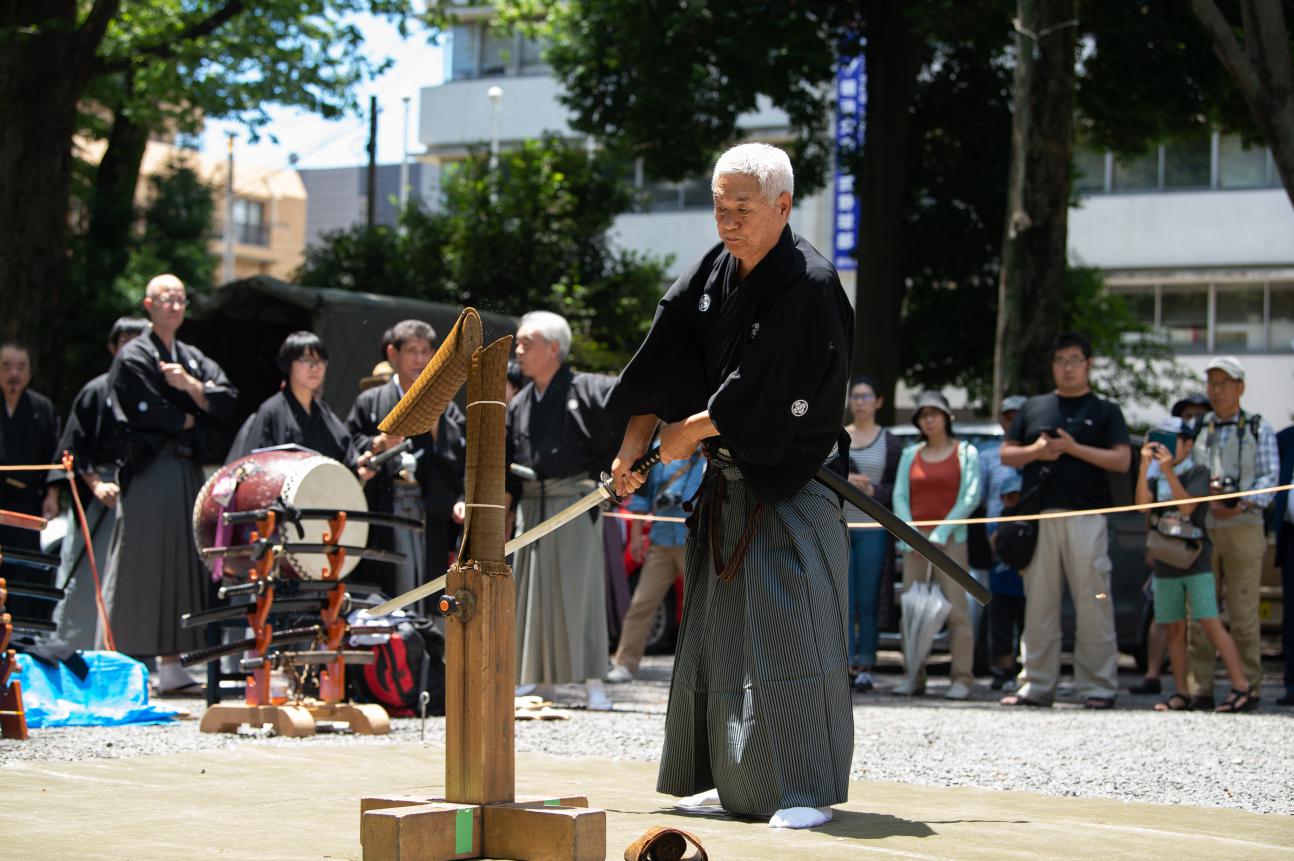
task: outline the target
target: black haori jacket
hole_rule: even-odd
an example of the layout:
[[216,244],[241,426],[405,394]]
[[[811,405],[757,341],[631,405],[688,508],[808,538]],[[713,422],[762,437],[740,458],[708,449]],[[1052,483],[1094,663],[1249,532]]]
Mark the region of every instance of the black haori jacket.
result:
[[810,481],[841,437],[853,342],[853,312],[832,264],[787,226],[776,245],[743,281],[737,278],[738,262],[719,243],[684,272],[661,300],[651,330],[610,394],[607,406],[624,417],[651,413],[670,423],[708,409],[723,446],[729,449],[755,496],[765,503],[792,496]]

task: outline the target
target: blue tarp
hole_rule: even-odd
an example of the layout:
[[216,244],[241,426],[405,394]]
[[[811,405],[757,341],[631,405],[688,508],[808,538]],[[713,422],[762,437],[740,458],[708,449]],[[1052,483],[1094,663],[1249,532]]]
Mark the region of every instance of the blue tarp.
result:
[[25,654],[16,655],[20,673],[15,677],[22,683],[22,697],[28,725],[33,728],[64,726],[112,726],[128,724],[150,724],[170,722],[178,711],[174,708],[149,704],[148,670],[142,663],[120,653],[104,651],[80,651],[88,670],[82,679],[62,662],[49,664]]

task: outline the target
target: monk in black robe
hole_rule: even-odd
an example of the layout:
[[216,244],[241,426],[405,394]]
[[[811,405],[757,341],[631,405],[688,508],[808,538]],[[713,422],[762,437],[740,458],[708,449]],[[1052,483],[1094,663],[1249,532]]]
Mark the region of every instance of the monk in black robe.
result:
[[446,572],[454,534],[462,522],[466,447],[466,418],[462,410],[451,401],[433,429],[427,433],[412,437],[412,450],[394,457],[372,469],[367,466],[373,456],[403,442],[403,437],[382,433],[378,426],[412,384],[432,357],[435,333],[429,323],[409,319],[393,326],[386,348],[387,360],[395,371],[388,383],[360,392],[346,420],[352,460],[365,484],[365,496],[372,511],[426,520],[421,542],[415,533],[374,524],[370,528],[369,546],[404,552],[410,561],[399,566],[365,560],[350,578],[378,585],[387,596],[400,594]]
[[[74,399],[58,449],[72,453],[78,495],[83,508],[100,577],[105,571],[120,489],[117,474],[124,456],[111,405],[109,374],[105,372],[89,381]],[[61,561],[57,584],[65,590],[66,596],[57,606],[54,616],[59,639],[76,649],[94,649],[99,621],[93,572],[79,520],[73,507],[67,511],[68,523],[61,551]],[[106,347],[110,356],[115,356],[120,348],[148,329],[148,320],[123,316],[113,324]],[[49,474],[50,484],[66,482],[66,473],[58,469]]]
[[[606,376],[574,372],[566,362],[571,340],[570,327],[562,317],[549,312],[533,312],[522,317],[516,337],[518,362],[528,381],[511,401],[507,413],[507,462],[531,468],[538,478],[524,481],[509,473],[508,486],[512,498],[518,501],[518,531],[534,526],[591,491],[619,439],[621,427],[603,407],[614,380]],[[587,517],[577,518],[561,530],[519,550],[512,562],[517,584],[516,624],[518,681],[522,688],[543,685],[542,695],[551,697],[553,684],[584,682],[589,709],[612,709],[601,683],[608,666],[606,567],[601,523],[596,509]]]
[[764,144],[747,144],[726,152],[716,164],[712,185],[720,243],[684,272],[663,298],[646,341],[622,374],[609,404],[633,416],[612,470],[622,492],[642,484],[629,470],[660,421],[662,462],[687,458],[698,442],[704,442],[710,462],[688,537],[686,587],[658,784],[661,793],[692,796],[685,804],[715,805],[783,827],[814,827],[831,819],[830,805],[846,801],[853,740],[846,643],[848,538],[840,500],[812,477],[822,465],[839,461],[853,330],[852,311],[831,263],[788,227],[793,179],[786,153]]
[[104,584],[104,598],[118,651],[135,656],[164,656],[158,681],[161,690],[181,689],[193,682],[169,656],[202,645],[202,630],[180,628],[180,615],[208,606],[210,579],[197,554],[192,526],[193,505],[202,483],[201,464],[224,462],[226,434],[236,408],[237,391],[217,363],[176,337],[187,307],[185,285],[173,275],[160,275],[149,281],[144,302],[152,329],[124,346],[116,356],[109,377],[114,417],[121,429],[126,452],[119,509]]
[[[7,342],[0,346],[0,387],[3,391],[3,408],[0,412],[0,465],[32,465],[56,462],[60,423],[57,412],[48,398],[28,388],[31,378],[30,350],[20,342]],[[44,471],[0,471],[0,509],[51,519],[59,514],[58,487],[49,486]],[[6,605],[13,617],[48,620],[55,606],[48,601],[11,595]],[[14,581],[53,586],[54,571],[2,562],[0,566],[0,576]],[[40,535],[38,531],[0,525],[0,547],[40,551]]]

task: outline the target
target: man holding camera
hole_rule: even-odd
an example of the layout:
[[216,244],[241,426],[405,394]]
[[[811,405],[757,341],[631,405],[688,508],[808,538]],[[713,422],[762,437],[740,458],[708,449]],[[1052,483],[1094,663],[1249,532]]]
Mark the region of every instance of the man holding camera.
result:
[[[649,546],[644,550],[644,520],[629,520],[628,546],[636,561],[643,563],[629,609],[626,614],[612,668],[606,677],[607,682],[624,683],[634,678],[643,655],[652,618],[677,579],[683,575],[687,529],[683,523],[657,521],[652,524]],[[629,499],[628,508],[633,513],[654,515],[658,517],[679,517],[684,515],[683,504],[695,496],[705,472],[706,460],[699,445],[689,459],[669,464],[658,464],[652,468],[646,484]]]
[[[1062,580],[1068,583],[1076,617],[1073,673],[1087,709],[1111,709],[1117,693],[1117,648],[1111,592],[1111,569],[1105,516],[1092,514],[1077,515],[1040,521],[1033,558],[1021,572],[1026,596],[1020,688],[1000,701],[1007,706],[1050,706],[1054,700],[1060,673]],[[1056,387],[1054,393],[1027,399],[1000,447],[1002,464],[1023,469],[1023,491],[1027,494],[1037,487],[1041,510],[1078,512],[1110,505],[1109,473],[1125,473],[1129,468],[1131,452],[1125,420],[1118,405],[1095,396],[1088,385],[1093,358],[1089,340],[1076,333],[1061,333],[1052,346],[1052,372]]]
[[[1245,368],[1234,356],[1219,356],[1207,364],[1207,392],[1213,410],[1204,416],[1192,459],[1210,469],[1210,494],[1252,490],[1276,486],[1279,464],[1274,430],[1261,416],[1247,414],[1239,405],[1245,389]],[[1213,542],[1213,571],[1226,603],[1229,625],[1252,690],[1258,693],[1261,682],[1259,596],[1262,565],[1266,548],[1262,512],[1273,500],[1273,494],[1258,494],[1237,499],[1210,502],[1206,525]],[[1195,708],[1213,708],[1215,650],[1195,620],[1187,632],[1191,659],[1190,687]]]

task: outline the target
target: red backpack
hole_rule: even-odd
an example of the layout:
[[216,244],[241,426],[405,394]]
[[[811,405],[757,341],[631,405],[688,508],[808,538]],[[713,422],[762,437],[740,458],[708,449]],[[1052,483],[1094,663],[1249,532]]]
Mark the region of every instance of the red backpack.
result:
[[360,698],[383,706],[391,716],[404,717],[420,714],[420,695],[425,690],[430,696],[426,713],[433,715],[444,715],[444,640],[428,620],[407,619],[400,622],[386,644],[372,646],[377,656],[375,663],[363,667]]

